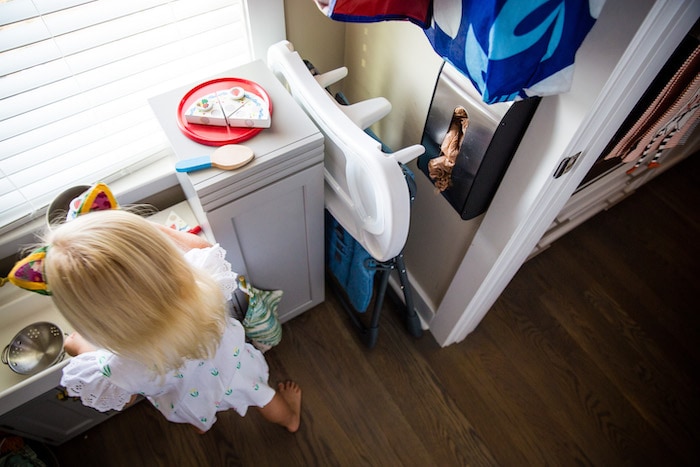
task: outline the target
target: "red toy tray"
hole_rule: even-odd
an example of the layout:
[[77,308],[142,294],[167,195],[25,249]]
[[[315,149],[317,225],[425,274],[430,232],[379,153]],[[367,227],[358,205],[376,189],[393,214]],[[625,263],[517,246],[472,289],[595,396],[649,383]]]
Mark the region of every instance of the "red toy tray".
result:
[[271,117],[272,115],[272,104],[268,94],[261,86],[254,82],[239,78],[218,78],[200,84],[187,92],[180,102],[177,111],[177,120],[180,130],[189,138],[201,144],[212,146],[219,146],[239,143],[247,140],[258,134],[264,128],[223,127],[204,125],[188,122],[185,118],[185,113],[188,109],[200,96],[222,90],[229,89],[235,86],[240,87],[259,96],[268,104]]

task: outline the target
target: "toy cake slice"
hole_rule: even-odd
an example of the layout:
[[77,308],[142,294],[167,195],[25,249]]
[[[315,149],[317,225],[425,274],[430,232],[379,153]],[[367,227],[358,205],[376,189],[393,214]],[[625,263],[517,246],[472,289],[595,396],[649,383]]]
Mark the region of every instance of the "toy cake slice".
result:
[[229,126],[234,127],[269,128],[271,123],[269,109],[264,100],[259,96],[253,93],[246,91],[239,87],[235,87],[229,90],[219,91],[217,94],[219,102],[226,117]]
[[261,97],[240,87],[233,88],[219,91],[198,97],[196,101],[188,108],[184,115],[186,122],[202,125],[259,128],[269,128],[271,123],[269,107]]
[[187,110],[184,116],[187,122],[205,125],[218,126],[228,126],[227,120],[220,104],[216,93],[212,93],[205,96],[199,97]]

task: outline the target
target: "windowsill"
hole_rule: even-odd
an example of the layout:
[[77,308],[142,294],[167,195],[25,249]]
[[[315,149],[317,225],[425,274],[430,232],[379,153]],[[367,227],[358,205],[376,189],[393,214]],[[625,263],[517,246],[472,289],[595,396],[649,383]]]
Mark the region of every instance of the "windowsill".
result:
[[[142,168],[137,170],[119,179],[109,183],[110,188],[119,202],[125,205],[145,202],[156,194],[175,187],[179,185],[171,156],[165,156]],[[36,235],[40,233],[45,226],[44,216],[40,216],[35,219],[3,235],[0,239],[0,258],[12,257],[22,249],[37,242]],[[175,204],[183,199],[174,199],[170,203]]]
[[174,167],[174,163],[171,156],[166,156],[136,171],[109,184],[110,188],[121,204],[130,204],[143,202],[158,193],[179,185]]

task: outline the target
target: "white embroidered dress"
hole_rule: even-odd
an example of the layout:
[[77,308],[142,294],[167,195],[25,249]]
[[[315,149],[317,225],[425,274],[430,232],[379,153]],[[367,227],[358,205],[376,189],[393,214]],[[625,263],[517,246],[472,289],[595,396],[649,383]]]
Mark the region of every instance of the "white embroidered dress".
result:
[[[144,395],[169,421],[190,424],[206,432],[214,423],[218,411],[233,409],[244,417],[249,406],[261,407],[270,402],[276,392],[267,385],[269,373],[268,367],[262,353],[246,342],[244,330],[240,323],[230,317],[218,348],[212,359],[187,361],[178,371],[160,377],[138,362],[120,357],[104,349],[84,353],[72,358],[63,370],[61,382],[70,396],[79,397],[84,404],[100,411],[121,410],[134,394]],[[225,259],[225,251],[218,245],[209,248],[189,250],[184,257],[192,265],[210,272],[220,286],[226,300],[230,299],[236,287],[236,276]]]

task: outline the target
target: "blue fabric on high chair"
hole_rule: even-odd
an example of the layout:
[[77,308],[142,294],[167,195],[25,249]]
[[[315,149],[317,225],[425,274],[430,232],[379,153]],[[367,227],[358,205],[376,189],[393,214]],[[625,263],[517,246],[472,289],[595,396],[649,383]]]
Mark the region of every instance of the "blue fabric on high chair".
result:
[[351,304],[359,312],[365,312],[372,298],[374,283],[375,269],[368,269],[365,265],[365,261],[372,258],[369,254],[337,221],[330,213],[326,211],[325,233],[326,245],[326,262],[328,268],[346,293]]

